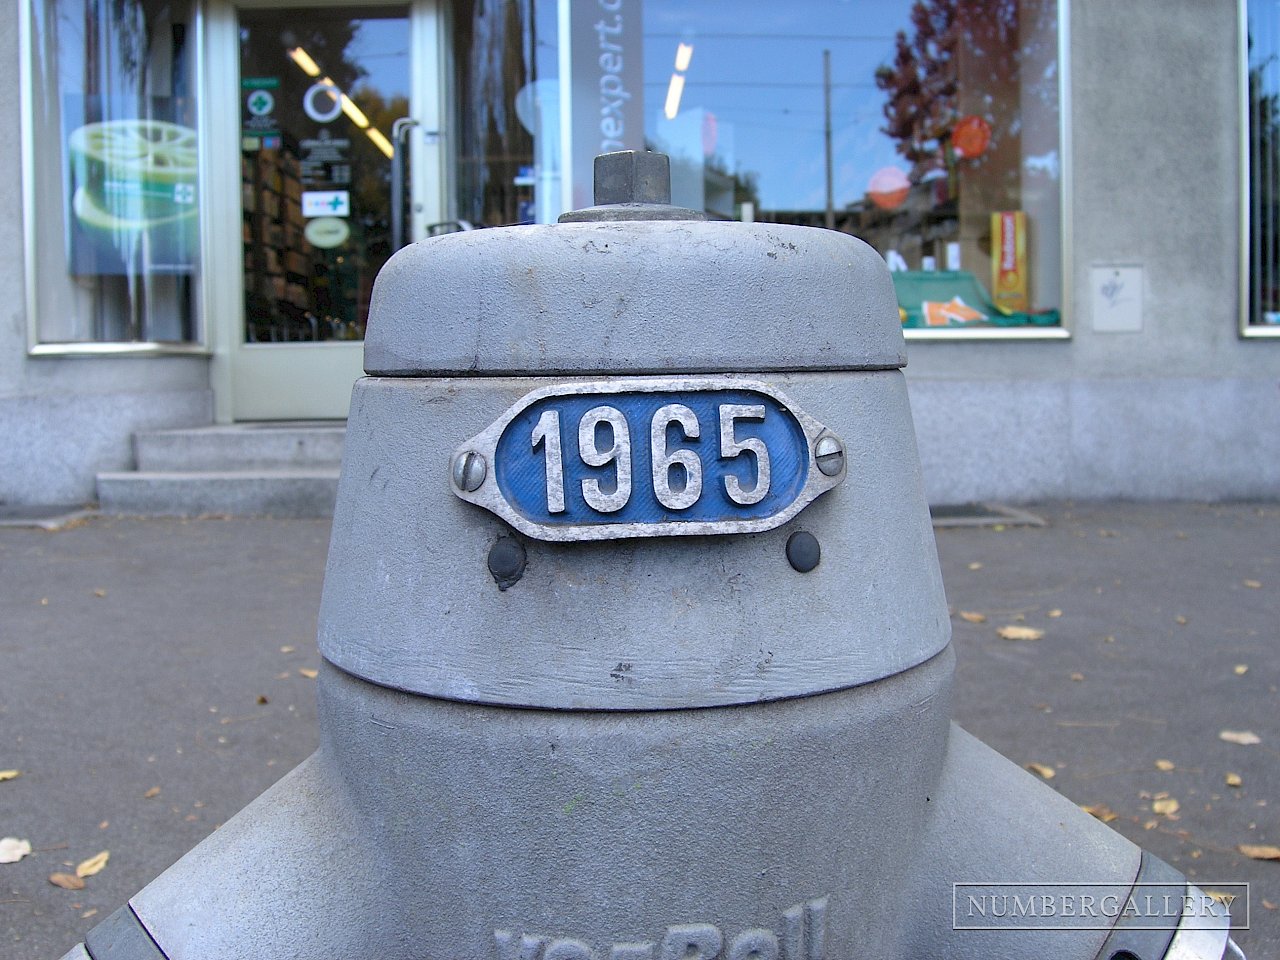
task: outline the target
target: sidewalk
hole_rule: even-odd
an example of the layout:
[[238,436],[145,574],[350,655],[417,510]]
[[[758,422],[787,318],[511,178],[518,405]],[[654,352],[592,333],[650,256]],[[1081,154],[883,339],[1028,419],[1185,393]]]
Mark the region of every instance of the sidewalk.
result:
[[[328,523],[308,520],[129,520],[96,518],[60,532],[0,527],[0,769],[18,769],[22,776],[0,783],[0,835],[28,839],[35,851],[17,864],[0,864],[0,956],[14,960],[55,960],[151,879],[310,753],[317,742],[313,685],[307,673],[319,665],[314,636],[328,537]],[[1112,819],[1111,826],[1202,883],[1250,881],[1253,928],[1234,935],[1251,960],[1280,956],[1280,862],[1247,859],[1235,847],[1280,843],[1280,505],[1091,505],[1033,507],[1048,526],[940,529],[937,540],[954,623],[959,723],[1020,764],[1044,765],[1058,791]],[[77,891],[59,889],[47,880],[104,850],[111,851],[107,866]],[[1010,625],[1045,631],[1041,640],[1003,640],[996,631]],[[1219,739],[1220,730],[1252,731],[1262,742],[1239,746]],[[1152,802],[1163,792],[1180,804],[1171,815],[1152,813]]]

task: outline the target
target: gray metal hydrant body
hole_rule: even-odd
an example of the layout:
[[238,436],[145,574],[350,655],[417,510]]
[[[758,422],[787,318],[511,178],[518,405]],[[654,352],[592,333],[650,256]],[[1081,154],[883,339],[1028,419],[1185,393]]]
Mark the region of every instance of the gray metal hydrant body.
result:
[[[652,202],[591,211],[571,222],[463,233],[424,241],[397,253],[376,281],[363,379],[355,386],[321,610],[320,747],[315,755],[151,884],[69,956],[107,958],[366,958],[417,960],[839,960],[944,957],[1222,957],[1226,922],[1197,929],[956,929],[954,884],[1010,881],[1124,889],[1143,878],[1185,894],[1185,880],[951,724],[952,657],[948,614],[921,482],[903,374],[904,348],[890,276],[874,250],[841,233],[798,227],[704,222]],[[751,433],[771,417],[786,417],[798,458]],[[797,499],[768,515],[761,497],[793,480]],[[687,519],[713,493],[735,514]],[[633,492],[666,506],[631,515]],[[808,534],[809,556],[788,555],[796,534]],[[615,518],[631,524],[624,537],[599,530]],[[545,514],[534,517],[519,504],[535,494]]]

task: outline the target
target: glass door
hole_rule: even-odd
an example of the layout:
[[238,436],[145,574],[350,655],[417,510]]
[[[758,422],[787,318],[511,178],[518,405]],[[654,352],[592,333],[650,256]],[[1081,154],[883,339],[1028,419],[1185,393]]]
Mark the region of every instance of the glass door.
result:
[[[235,10],[237,69],[233,79],[238,106],[237,129],[239,216],[235,232],[239,324],[234,336],[225,336],[232,420],[345,418],[352,384],[362,371],[362,347],[374,279],[393,251],[393,224],[440,220],[439,148],[423,136],[439,111],[437,20],[432,4],[409,5],[240,6]],[[394,176],[397,150],[413,161],[400,167],[409,176]],[[393,180],[404,188],[393,197]]]

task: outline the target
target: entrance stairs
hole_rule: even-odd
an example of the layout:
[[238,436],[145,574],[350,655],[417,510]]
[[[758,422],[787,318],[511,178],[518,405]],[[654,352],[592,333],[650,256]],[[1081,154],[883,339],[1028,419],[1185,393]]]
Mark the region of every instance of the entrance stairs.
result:
[[97,492],[101,512],[112,514],[197,517],[213,516],[330,517],[334,509],[346,424],[342,420],[246,423],[143,432],[134,435],[135,471],[98,473]]

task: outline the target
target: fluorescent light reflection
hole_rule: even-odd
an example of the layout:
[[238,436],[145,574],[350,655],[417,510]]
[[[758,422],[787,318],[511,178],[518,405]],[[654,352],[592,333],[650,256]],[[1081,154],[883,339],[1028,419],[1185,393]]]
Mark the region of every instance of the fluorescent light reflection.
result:
[[690,64],[694,49],[692,44],[679,43],[677,50],[675,61],[675,70],[682,73],[688,70]]
[[288,52],[289,57],[309,76],[314,77],[318,77],[321,71],[317,64],[303,48],[299,47],[295,47]]
[[673,73],[667,93],[664,109],[664,114],[667,119],[674,119],[678,113],[685,81],[684,76],[678,73]]

